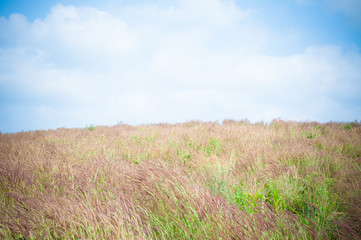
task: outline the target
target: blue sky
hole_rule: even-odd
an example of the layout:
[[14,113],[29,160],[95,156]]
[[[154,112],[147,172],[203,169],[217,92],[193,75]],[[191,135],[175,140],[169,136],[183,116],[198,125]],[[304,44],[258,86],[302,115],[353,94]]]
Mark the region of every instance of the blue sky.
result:
[[361,119],[361,2],[357,0],[282,0],[278,1],[224,0],[121,1],[109,0],[48,1],[0,0],[0,132],[11,132],[64,127],[84,127],[90,124],[101,125],[113,125],[120,122],[132,124],[167,122],[174,123],[192,120],[219,121],[226,119],[248,119],[252,121],[270,121],[276,118],[300,121],[352,121]]

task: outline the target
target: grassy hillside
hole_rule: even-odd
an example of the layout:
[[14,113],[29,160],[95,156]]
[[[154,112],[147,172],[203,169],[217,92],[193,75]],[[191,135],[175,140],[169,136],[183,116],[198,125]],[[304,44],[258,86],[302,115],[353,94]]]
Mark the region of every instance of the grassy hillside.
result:
[[97,126],[84,129],[62,129],[43,131],[24,132],[13,134],[0,134],[0,238],[11,239],[311,239],[359,239],[361,234],[361,127],[359,123],[342,123],[288,122],[277,120],[268,125],[262,123],[254,124],[229,120],[220,125],[216,123],[194,122],[173,125],[169,124],[145,125],[135,127],[123,124],[111,127]]

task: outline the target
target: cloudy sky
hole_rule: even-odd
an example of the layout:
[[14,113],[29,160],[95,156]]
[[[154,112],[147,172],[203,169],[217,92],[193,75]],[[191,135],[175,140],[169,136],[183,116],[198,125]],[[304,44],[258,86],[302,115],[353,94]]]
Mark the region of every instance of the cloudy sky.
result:
[[121,0],[47,0],[0,0],[0,132],[12,132],[63,127],[85,127],[89,125],[113,125],[120,122],[132,124],[167,122],[172,123],[192,120],[217,121],[228,119],[258,121],[270,121],[276,118],[301,121],[348,121],[361,120],[361,0]]

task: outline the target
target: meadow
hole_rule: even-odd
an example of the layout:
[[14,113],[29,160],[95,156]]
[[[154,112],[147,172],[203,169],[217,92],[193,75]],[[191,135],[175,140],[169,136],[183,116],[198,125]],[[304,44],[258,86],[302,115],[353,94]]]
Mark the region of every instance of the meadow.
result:
[[122,124],[111,126],[90,126],[84,129],[64,129],[21,132],[10,134],[0,134],[0,238],[7,239],[361,239],[361,126],[359,122],[337,123],[298,122],[275,120],[268,124],[261,122],[252,124],[246,120],[240,121],[226,120],[222,123],[193,121],[177,124],[156,124],[133,126]]

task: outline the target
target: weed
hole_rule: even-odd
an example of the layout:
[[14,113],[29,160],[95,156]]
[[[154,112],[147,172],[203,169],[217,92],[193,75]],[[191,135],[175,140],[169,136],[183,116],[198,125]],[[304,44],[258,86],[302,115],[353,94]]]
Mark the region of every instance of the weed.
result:
[[234,186],[233,190],[233,194],[231,197],[234,203],[238,205],[240,209],[241,209],[249,213],[254,213],[259,205],[261,203],[265,201],[266,197],[263,190],[264,189],[258,188],[252,192],[246,190],[243,183],[241,183],[237,186]]
[[345,130],[351,130],[351,124],[345,124],[344,127]]
[[94,124],[93,126],[92,124],[84,128],[85,129],[90,131],[94,131],[95,129]]
[[222,151],[222,146],[218,139],[212,138],[209,141],[208,145],[203,148],[203,151],[209,156],[214,153],[214,154],[219,155]]

